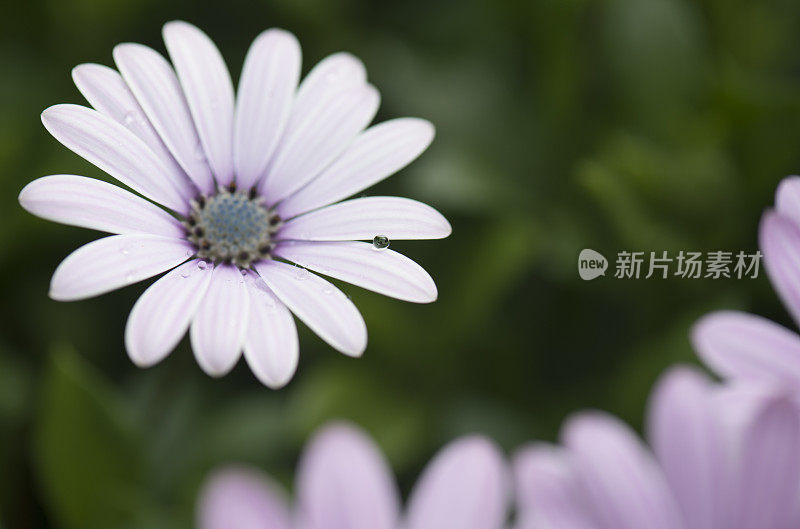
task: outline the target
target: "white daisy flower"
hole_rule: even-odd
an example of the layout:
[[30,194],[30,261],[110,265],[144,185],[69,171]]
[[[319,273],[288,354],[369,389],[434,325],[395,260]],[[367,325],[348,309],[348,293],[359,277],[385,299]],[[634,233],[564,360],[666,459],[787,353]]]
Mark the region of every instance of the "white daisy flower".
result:
[[37,180],[24,187],[18,200],[27,211],[46,219],[114,234],[80,247],[60,264],[51,280],[50,297],[63,301],[90,298],[168,271],[148,288],[135,304],[127,322],[125,342],[129,356],[138,366],[150,366],[168,356],[188,329],[196,361],[207,374],[218,377],[232,370],[242,352],[254,374],[266,385],[279,388],[291,379],[298,362],[298,340],[292,313],[334,348],[350,356],[360,356],[368,343],[364,318],[345,294],[309,269],[400,300],[422,303],[434,301],[438,292],[432,279],[417,263],[385,247],[393,239],[430,239],[447,237],[452,230],[447,220],[430,206],[402,197],[370,197],[341,201],[398,171],[419,156],[431,142],[435,131],[429,122],[415,118],[394,119],[367,128],[379,106],[379,92],[367,82],[363,63],[348,53],[336,53],[319,62],[298,86],[302,54],[296,37],[281,29],[271,29],[260,34],[248,51],[236,96],[228,69],[213,42],[195,26],[178,20],[164,25],[163,35],[172,65],[157,51],[139,44],[119,44],[113,54],[117,69],[86,63],[73,69],[74,82],[93,108],[68,104],[52,106],[41,114],[45,127],[60,142],[138,194],[102,181],[75,175],[52,175]]

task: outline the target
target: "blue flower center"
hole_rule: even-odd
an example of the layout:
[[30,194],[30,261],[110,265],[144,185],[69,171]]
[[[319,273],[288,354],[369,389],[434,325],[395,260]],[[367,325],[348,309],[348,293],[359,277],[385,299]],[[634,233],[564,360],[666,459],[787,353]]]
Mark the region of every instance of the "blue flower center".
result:
[[192,203],[192,210],[184,223],[187,229],[187,239],[197,247],[197,257],[217,262],[229,262],[243,268],[249,267],[253,261],[269,257],[273,247],[272,238],[282,223],[280,218],[271,210],[266,207],[260,197],[251,193],[239,192],[234,189],[221,188],[217,194],[209,197],[200,197]]

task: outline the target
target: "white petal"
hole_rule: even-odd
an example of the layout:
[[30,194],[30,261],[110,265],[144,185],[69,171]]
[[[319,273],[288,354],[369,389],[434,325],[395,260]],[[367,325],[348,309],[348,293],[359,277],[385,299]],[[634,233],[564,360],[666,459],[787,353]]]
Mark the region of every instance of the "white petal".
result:
[[242,274],[237,267],[230,265],[221,265],[214,268],[211,282],[191,325],[190,336],[195,357],[202,369],[211,376],[217,377],[228,373],[238,361],[242,348],[249,319],[249,308],[250,300]]
[[50,287],[50,297],[61,302],[88,298],[102,294],[142,280],[168,270],[186,260],[195,252],[191,244],[184,240],[147,234],[127,234],[107,237],[88,243],[75,251],[62,261],[55,271]]
[[797,324],[800,324],[800,227],[793,220],[774,211],[768,211],[763,215],[759,228],[759,245],[764,255],[764,266],[775,289]]
[[259,277],[254,275],[246,280],[250,299],[250,318],[244,344],[244,356],[251,369],[261,382],[274,389],[284,386],[293,376],[297,368],[299,353],[298,336],[294,320],[289,310],[280,302]]
[[409,499],[407,529],[501,529],[506,519],[509,495],[507,468],[500,450],[491,442],[481,437],[474,436],[459,439],[446,446],[428,465],[412,491]]
[[292,527],[288,503],[280,486],[267,476],[261,474],[254,469],[235,467],[225,467],[214,472],[203,487],[198,502],[198,529],[288,529]]
[[697,353],[709,366],[725,377],[764,381],[772,385],[785,385],[789,387],[800,387],[800,335],[772,321],[760,316],[734,311],[716,311],[705,316],[695,324],[692,334],[692,342]]
[[134,305],[127,322],[125,333],[125,343],[130,359],[140,367],[147,367],[158,363],[172,351],[186,332],[193,317],[209,286],[213,267],[203,261],[193,260],[176,268],[152,284],[140,297]]
[[288,120],[300,74],[301,52],[297,39],[289,32],[278,29],[271,29],[262,33],[252,44],[246,58],[238,88],[236,108],[234,138],[234,156],[237,186],[243,189],[252,188],[263,174]]
[[352,356],[360,356],[366,347],[367,341],[366,324],[355,306],[343,293],[330,283],[302,268],[276,261],[263,261],[255,264],[256,269],[272,291],[284,304],[314,332],[333,347],[343,353]]
[[161,161],[145,143],[125,127],[107,116],[89,108],[76,105],[64,104],[48,108],[42,114],[42,121],[49,132],[59,141],[73,151],[142,195],[183,214],[188,213],[188,204],[184,197],[189,192],[181,187],[181,182],[169,178],[169,171]]
[[188,107],[175,72],[163,56],[151,48],[139,44],[128,43],[115,46],[113,53],[114,59],[127,84],[144,110],[153,126],[173,156],[201,191],[208,194],[216,190],[214,181]]
[[450,224],[440,213],[430,206],[414,200],[400,197],[366,197],[346,201],[305,214],[290,220],[282,227],[278,235],[280,239],[325,241],[371,240],[377,235],[383,235],[392,240],[415,239],[437,239],[447,237],[452,231]]
[[326,92],[342,90],[366,83],[366,70],[363,64],[357,57],[345,52],[340,52],[328,56],[315,65],[305,78],[299,88],[296,99],[295,108],[292,114],[301,114],[313,108],[313,101]]
[[356,242],[312,242],[290,241],[277,244],[275,254],[296,264],[384,295],[411,302],[426,303],[434,301],[437,297],[437,288],[432,278],[420,265],[403,255],[388,249],[378,250],[370,243]]
[[713,404],[713,386],[705,375],[692,368],[678,367],[668,371],[658,382],[652,396],[649,413],[649,435],[651,444],[684,515],[687,529],[728,529],[730,520],[725,516],[730,509],[723,485],[730,481],[731,455],[727,449],[727,442],[721,421]]
[[586,492],[587,501],[599,525],[604,528],[627,529],[680,529],[684,527],[677,506],[661,470],[631,429],[614,417],[598,412],[582,414],[569,420],[563,430],[562,436],[565,444],[574,458],[575,471]]
[[234,178],[233,157],[233,135],[234,91],[230,75],[220,52],[208,36],[195,26],[182,21],[174,21],[166,24],[163,29],[163,37],[168,51],[176,70],[196,127],[210,166],[218,183],[224,186],[232,183]]
[[308,107],[301,107],[299,95],[284,133],[262,183],[260,189],[270,204],[274,204],[296,191],[314,178],[344,150],[358,133],[366,127],[373,118],[379,105],[379,95],[376,89],[369,85],[361,85],[345,90],[332,90],[327,86],[322,86],[316,98],[308,100]]
[[800,176],[790,176],[783,179],[779,184],[776,190],[775,205],[776,210],[781,214],[791,219],[800,226]]
[[433,125],[428,121],[416,118],[399,118],[374,125],[358,136],[342,155],[338,158],[314,180],[278,205],[278,212],[282,218],[290,218],[305,212],[333,203],[357,193],[373,185],[398,171],[413,161],[430,145],[435,133]]
[[159,158],[169,172],[169,177],[181,183],[181,189],[188,191],[184,197],[187,201],[196,195],[196,190],[181,167],[175,160],[153,127],[136,99],[119,73],[111,68],[96,64],[82,64],[73,69],[72,74],[75,84],[90,104],[97,110],[115,120],[127,128],[143,141]]
[[376,445],[364,432],[349,424],[335,423],[324,427],[308,444],[304,450],[299,466],[297,481],[297,503],[298,527],[305,529],[396,529],[399,512],[399,494],[388,464]]
[[19,196],[20,204],[30,213],[52,221],[118,234],[131,233],[147,233],[177,238],[183,238],[185,231],[176,219],[155,205],[117,186],[95,179],[72,175],[53,175],[37,179],[25,186]]

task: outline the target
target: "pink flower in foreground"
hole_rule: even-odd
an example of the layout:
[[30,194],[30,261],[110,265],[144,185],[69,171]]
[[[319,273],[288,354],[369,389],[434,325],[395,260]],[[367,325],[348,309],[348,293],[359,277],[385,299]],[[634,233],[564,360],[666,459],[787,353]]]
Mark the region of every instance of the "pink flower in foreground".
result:
[[[789,387],[800,392],[800,335],[766,318],[738,311],[717,311],[703,317],[695,326],[692,337],[695,348],[705,362],[723,376],[740,379],[758,380]],[[783,179],[776,191],[775,209],[766,212],[762,218],[759,231],[759,244],[764,257],[764,267],[776,291],[796,323],[800,324],[800,177],[794,176]]]
[[94,179],[70,175],[46,176],[27,185],[18,198],[25,210],[47,219],[115,234],[81,247],[62,262],[53,276],[49,295],[58,301],[89,298],[172,270],[149,287],[133,307],[125,333],[126,350],[138,366],[150,366],[165,358],[190,328],[191,347],[203,371],[218,377],[233,369],[242,352],[255,375],[267,386],[279,387],[290,381],[298,361],[297,334],[291,312],[335,349],[352,356],[362,355],[368,338],[363,318],[345,294],[310,270],[402,300],[424,303],[437,299],[437,289],[431,277],[415,262],[385,247],[390,239],[426,239],[447,237],[452,228],[433,208],[407,198],[369,197],[338,202],[382,180],[414,160],[431,142],[435,131],[429,121],[413,118],[393,119],[368,128],[379,106],[379,92],[367,82],[364,65],[346,52],[331,55],[316,65],[299,85],[301,49],[294,35],[276,28],[263,32],[247,53],[236,96],[228,69],[213,42],[199,29],[183,21],[165,24],[163,34],[172,65],[158,52],[140,44],[119,44],[113,54],[118,70],[87,63],[72,70],[75,83],[94,109],[70,104],[51,106],[41,116],[46,129],[60,142],[137,193]]
[[401,513],[400,495],[389,466],[371,439],[359,429],[343,424],[335,424],[322,429],[306,447],[300,462],[295,487],[296,498],[291,508],[281,488],[268,477],[252,469],[233,467],[218,470],[207,480],[198,502],[198,529],[501,529],[506,520],[508,497],[507,471],[502,455],[494,444],[481,437],[463,437],[446,446],[428,465],[411,493],[405,514]]
[[562,431],[562,447],[540,444],[529,446],[515,457],[515,471],[518,490],[518,529],[790,529],[800,526],[800,415],[793,400],[773,391],[769,386],[720,386],[709,381],[705,376],[687,368],[677,368],[666,374],[654,391],[648,415],[649,449],[628,426],[611,416],[597,412],[583,413],[569,420]]

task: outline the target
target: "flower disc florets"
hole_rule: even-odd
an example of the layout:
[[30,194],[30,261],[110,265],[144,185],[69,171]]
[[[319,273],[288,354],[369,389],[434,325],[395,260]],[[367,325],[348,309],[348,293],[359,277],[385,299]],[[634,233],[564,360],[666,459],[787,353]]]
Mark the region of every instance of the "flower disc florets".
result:
[[192,210],[184,223],[187,229],[187,238],[197,247],[197,257],[217,262],[229,262],[246,269],[256,260],[269,258],[273,247],[272,238],[281,226],[281,219],[275,212],[267,207],[261,197],[252,192],[237,191],[234,187],[220,188],[216,195],[199,197],[192,202]]

